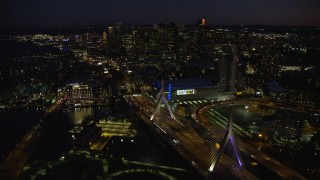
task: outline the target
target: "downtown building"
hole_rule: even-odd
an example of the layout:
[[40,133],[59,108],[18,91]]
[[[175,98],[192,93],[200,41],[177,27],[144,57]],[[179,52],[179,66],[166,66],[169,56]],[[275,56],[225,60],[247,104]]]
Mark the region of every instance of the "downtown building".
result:
[[218,59],[218,72],[219,70],[218,77],[219,75],[218,84],[218,90],[221,92],[235,92],[236,90],[236,84],[237,80],[236,71],[237,62],[238,62],[237,50],[236,46],[232,45],[233,46],[227,46],[225,51]]
[[[231,94],[227,92],[219,92],[218,89],[217,85],[210,81],[204,78],[185,78],[187,79],[165,80],[164,83],[164,92],[168,101],[170,102],[174,102],[194,100],[205,100],[216,101],[230,99],[234,96]],[[161,89],[161,81],[157,81],[153,83],[154,87],[158,90]]]
[[87,85],[76,83],[71,83],[73,84],[68,84],[67,87],[66,92],[67,90],[67,102],[68,104],[72,104],[76,106],[87,104],[89,103],[89,104],[93,102],[93,93],[91,88]]

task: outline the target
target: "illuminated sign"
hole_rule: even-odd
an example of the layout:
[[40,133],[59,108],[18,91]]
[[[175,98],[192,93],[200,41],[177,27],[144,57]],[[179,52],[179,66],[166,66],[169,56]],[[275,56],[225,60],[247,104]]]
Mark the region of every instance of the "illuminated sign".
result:
[[168,92],[169,90],[168,96],[168,100],[172,99],[171,98],[172,91],[172,87],[171,84],[168,84]]
[[187,89],[185,90],[177,90],[177,95],[186,95],[195,94],[195,90],[193,89]]

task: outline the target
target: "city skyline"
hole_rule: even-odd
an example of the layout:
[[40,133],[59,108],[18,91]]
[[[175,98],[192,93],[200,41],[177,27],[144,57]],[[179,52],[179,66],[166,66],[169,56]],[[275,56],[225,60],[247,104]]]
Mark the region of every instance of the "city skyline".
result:
[[132,1],[125,0],[120,2],[118,1],[87,1],[83,0],[77,1],[62,1],[42,2],[38,0],[25,2],[17,0],[18,1],[5,1],[1,8],[1,20],[0,27],[28,27],[51,26],[66,26],[89,25],[103,25],[121,22],[125,24],[144,24],[163,23],[178,22],[186,24],[195,24],[197,19],[202,18],[206,18],[206,24],[211,25],[221,24],[222,25],[281,25],[304,26],[319,26],[320,13],[318,13],[320,2],[313,0],[302,1],[294,0],[290,1],[286,0],[279,2],[274,0],[257,2],[250,0],[241,1],[229,0],[223,2],[203,1],[168,1],[149,2],[144,0]]
[[151,2],[144,0],[131,1],[73,0],[65,1],[13,0],[4,2],[0,9],[0,125],[0,179],[136,179],[302,179],[319,179],[320,175],[320,15],[320,2],[313,0],[271,0],[213,1],[205,0],[195,1],[185,0]]

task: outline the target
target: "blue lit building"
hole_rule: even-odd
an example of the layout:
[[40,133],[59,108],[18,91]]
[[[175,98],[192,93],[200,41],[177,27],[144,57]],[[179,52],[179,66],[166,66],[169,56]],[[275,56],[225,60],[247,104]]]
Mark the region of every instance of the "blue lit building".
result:
[[[168,100],[174,102],[178,101],[191,100],[216,100],[227,99],[231,98],[229,93],[218,92],[218,88],[217,85],[210,81],[204,78],[188,78],[188,79],[166,80],[164,82],[164,90]],[[154,87],[159,91],[161,87],[161,80],[158,80],[153,83]]]

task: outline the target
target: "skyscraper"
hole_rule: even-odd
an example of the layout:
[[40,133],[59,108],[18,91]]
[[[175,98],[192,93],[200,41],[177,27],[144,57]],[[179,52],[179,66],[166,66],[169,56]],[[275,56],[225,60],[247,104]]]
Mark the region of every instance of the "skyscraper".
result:
[[119,23],[113,26],[108,27],[107,39],[107,43],[109,54],[114,56],[115,55],[119,55],[121,47],[121,24]]
[[106,46],[107,44],[107,34],[104,30],[103,35],[103,45]]
[[200,26],[204,26],[205,24],[205,19],[203,18],[199,19],[198,19],[196,24]]
[[219,91],[227,91],[228,74],[227,71],[228,58],[224,55],[223,54],[220,58],[219,56],[218,66],[219,74],[219,78],[218,87]]
[[227,47],[224,54],[219,57],[219,61],[218,65],[219,71],[219,81],[218,85],[219,91],[226,92],[235,92],[236,88],[235,89],[236,79],[236,66],[238,59],[236,46],[232,45]]
[[235,45],[232,45],[231,48],[231,61],[229,67],[230,68],[229,73],[230,77],[229,80],[228,84],[229,82],[229,91],[231,92],[235,92],[236,88],[235,86],[237,81],[236,72],[236,66],[238,61],[237,48]]

